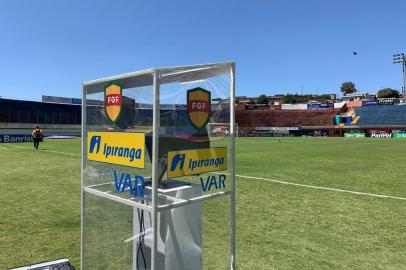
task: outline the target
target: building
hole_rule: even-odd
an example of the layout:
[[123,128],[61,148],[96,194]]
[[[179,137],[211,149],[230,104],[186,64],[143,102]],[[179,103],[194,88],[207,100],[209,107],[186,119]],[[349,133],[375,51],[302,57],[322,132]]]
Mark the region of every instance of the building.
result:
[[356,93],[352,93],[344,94],[342,100],[347,101],[356,101],[364,99],[375,99],[376,97],[376,95],[367,93],[354,92]]
[[32,129],[37,125],[41,126],[48,135],[72,135],[79,136],[81,128],[81,105],[68,104],[50,103],[43,102],[8,99],[0,98],[0,134],[31,134]]

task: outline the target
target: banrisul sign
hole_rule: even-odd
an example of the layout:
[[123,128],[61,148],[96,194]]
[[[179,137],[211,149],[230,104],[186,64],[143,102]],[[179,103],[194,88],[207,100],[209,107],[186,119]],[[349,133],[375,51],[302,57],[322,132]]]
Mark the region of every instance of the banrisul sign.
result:
[[227,147],[219,147],[217,148],[200,149],[192,150],[188,150],[174,151],[168,152],[167,160],[168,166],[167,174],[168,178],[192,175],[210,172],[226,170],[227,168]]
[[117,84],[112,83],[105,88],[105,94],[104,98],[105,102],[105,108],[106,114],[109,120],[114,124],[118,121],[121,114],[122,106],[122,87]]
[[88,160],[114,164],[139,168],[144,168],[144,157],[145,133],[100,132],[88,132],[87,145],[87,156]]
[[195,88],[187,91],[187,113],[191,124],[197,129],[201,129],[205,127],[209,120],[211,111],[211,96],[210,92],[204,89],[200,88]]
[[32,135],[28,134],[1,134],[0,137],[0,143],[13,143],[28,142],[33,142]]

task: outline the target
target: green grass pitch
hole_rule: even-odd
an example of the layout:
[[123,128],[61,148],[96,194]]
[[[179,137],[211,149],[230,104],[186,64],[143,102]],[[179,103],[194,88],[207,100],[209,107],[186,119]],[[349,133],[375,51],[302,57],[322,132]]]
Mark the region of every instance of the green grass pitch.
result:
[[[237,138],[237,174],[268,179],[237,178],[237,237],[238,245],[237,264],[240,269],[406,269],[406,198],[405,168],[406,160],[406,142],[401,139],[340,138]],[[0,269],[38,261],[66,257],[79,267],[80,231],[80,140],[46,140],[39,151],[33,150],[31,144],[0,144]],[[206,269],[229,269],[226,263],[213,256]],[[215,228],[221,225],[216,219],[205,218],[204,227]],[[216,234],[208,236],[214,242],[205,244],[212,247],[220,246],[215,241]],[[397,198],[375,197],[367,194],[389,195]],[[340,192],[334,189],[362,192],[364,194]],[[299,187],[285,182],[303,184]],[[317,189],[317,187],[330,188],[334,190]]]

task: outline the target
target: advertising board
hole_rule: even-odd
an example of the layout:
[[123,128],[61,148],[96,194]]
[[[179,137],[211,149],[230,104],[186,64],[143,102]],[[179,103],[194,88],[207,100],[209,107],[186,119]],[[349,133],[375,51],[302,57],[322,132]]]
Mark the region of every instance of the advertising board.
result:
[[373,138],[391,138],[392,136],[393,135],[389,132],[383,131],[371,131],[370,133],[370,137]]
[[168,152],[167,162],[168,164],[168,178],[173,177],[177,177],[189,175],[193,175],[210,172],[226,170],[227,168],[227,147],[217,147],[214,148],[190,150],[172,151]]
[[395,99],[380,99],[378,100],[379,104],[380,105],[394,105],[395,101]]
[[377,100],[365,100],[367,101],[362,101],[362,106],[375,106],[379,105],[379,101]]
[[335,103],[334,103],[333,107],[336,108],[342,108],[346,103],[344,100],[343,102]]
[[87,153],[88,160],[119,165],[140,168],[144,168],[144,157],[145,135],[144,133],[114,132],[88,132]]
[[334,107],[334,103],[322,103],[321,105],[320,103],[320,108],[323,109],[335,108]]
[[291,130],[297,130],[295,131],[299,130],[299,127],[255,127],[255,130],[260,131],[266,131],[283,132],[287,132],[285,131],[289,132]]
[[31,134],[0,134],[0,143],[14,143],[27,142],[31,142],[33,141],[32,136]]
[[42,95],[42,100],[43,102],[58,103],[68,104],[72,104],[72,98],[62,97],[54,96],[50,96]]
[[406,138],[406,132],[394,132],[393,134],[392,132],[392,137],[395,138]]
[[344,137],[366,137],[365,133],[359,132],[346,132],[345,134],[344,132]]
[[307,108],[307,104],[282,104],[281,107],[282,110],[306,110]]
[[307,104],[307,109],[310,110],[328,109],[333,109],[334,107],[334,103],[326,102],[328,103],[313,103]]
[[[78,98],[70,98],[66,97],[50,96],[42,95],[42,101],[44,102],[55,103],[68,104],[81,105],[82,103],[82,99]],[[89,105],[96,105],[101,106],[103,105],[103,101],[99,100],[97,100],[87,99],[86,102]]]
[[82,102],[82,100],[77,98],[73,98],[71,99],[72,103],[72,104],[76,104],[80,105]]
[[307,104],[307,109],[310,110],[314,110],[321,109],[321,104],[319,103],[315,103],[311,104]]

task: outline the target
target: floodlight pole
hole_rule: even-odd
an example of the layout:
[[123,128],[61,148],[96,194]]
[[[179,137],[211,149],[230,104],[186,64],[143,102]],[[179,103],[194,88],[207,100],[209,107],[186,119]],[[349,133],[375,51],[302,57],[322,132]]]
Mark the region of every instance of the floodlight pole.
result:
[[393,55],[393,64],[402,63],[403,73],[403,85],[402,94],[404,101],[406,98],[406,56],[403,52],[402,54],[397,54]]
[[406,92],[406,56],[403,56],[403,82],[403,97],[405,100]]

